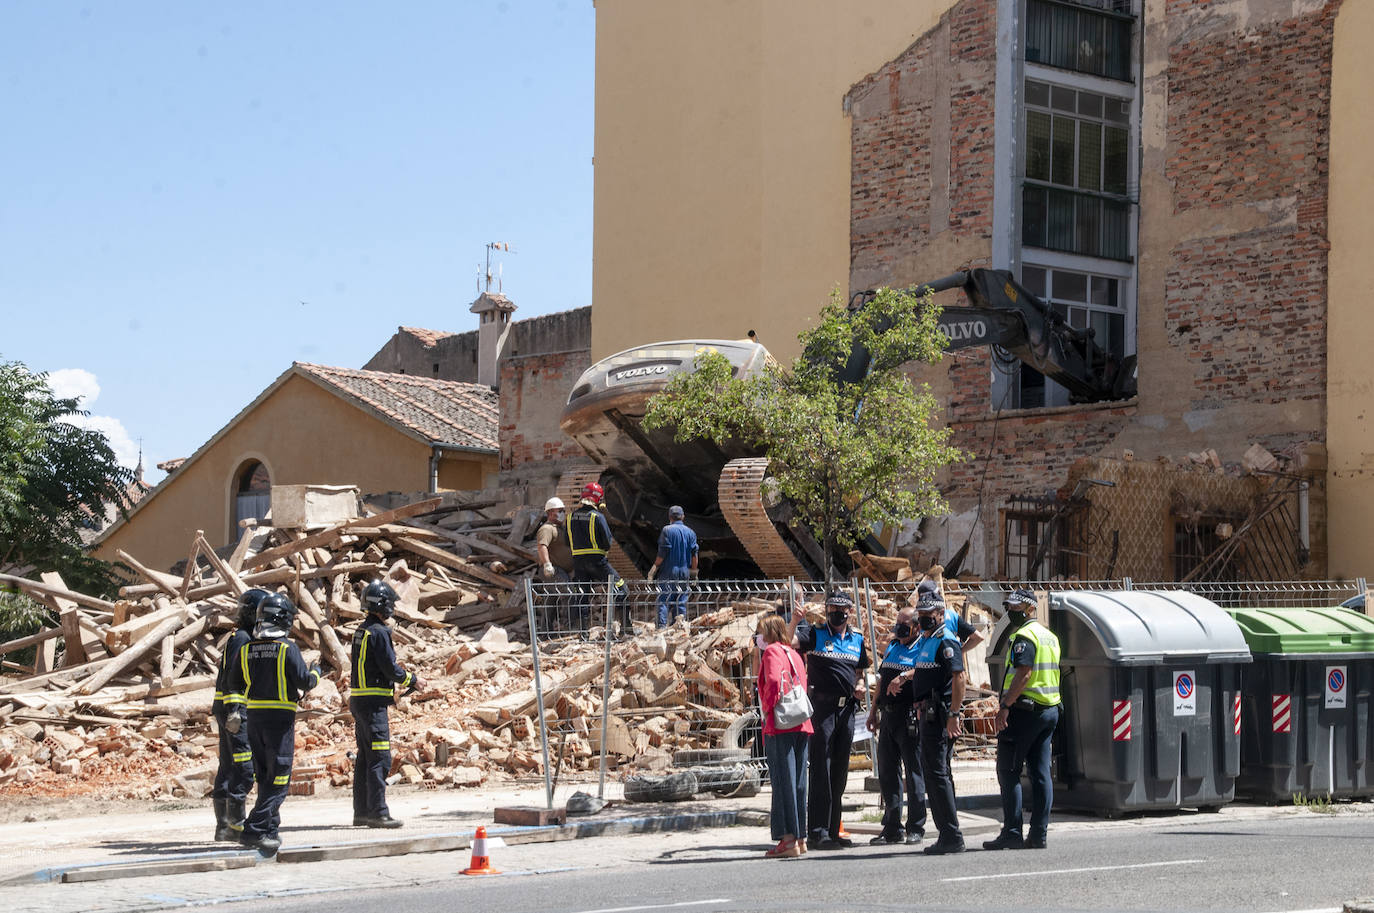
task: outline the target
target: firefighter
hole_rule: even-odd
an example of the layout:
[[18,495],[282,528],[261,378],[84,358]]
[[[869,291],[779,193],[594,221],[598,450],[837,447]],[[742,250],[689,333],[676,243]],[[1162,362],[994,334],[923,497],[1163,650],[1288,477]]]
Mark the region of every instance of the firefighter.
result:
[[[546,583],[567,583],[573,568],[573,560],[566,534],[563,528],[566,512],[564,502],[557,496],[548,499],[544,506],[545,520],[536,533],[537,552],[542,580]],[[549,594],[545,596],[543,613],[540,620],[546,630],[551,631],[557,629],[561,607],[566,604],[565,587],[558,587],[558,595]]]
[[307,666],[298,647],[288,637],[298,610],[285,595],[276,593],[264,597],[259,604],[254,637],[239,651],[239,662],[231,668],[228,692],[245,700],[249,740],[257,782],[257,801],[244,823],[240,843],[272,856],[279,847],[280,807],[287,796],[294,753],[294,735],[297,700],[319,682],[321,675],[318,666]]
[[[961,644],[961,652],[965,654],[984,641],[984,635],[962,618],[956,610],[947,606],[945,610],[945,622],[948,630]],[[922,597],[930,596],[944,603],[944,596],[939,585],[934,580],[926,579],[921,582],[908,600],[908,605],[914,608]]]
[[414,673],[406,671],[397,661],[388,624],[398,597],[393,588],[377,579],[366,586],[362,595],[362,603],[367,616],[352,637],[350,709],[355,723],[356,751],[353,795],[354,825],[378,828],[399,828],[403,823],[391,816],[385,798],[386,782],[391,766],[388,708],[393,702],[393,687],[400,687],[408,692],[422,688],[422,682]]
[[833,592],[826,599],[826,625],[815,627],[806,622],[798,626],[806,611],[799,603],[793,611],[793,647],[806,655],[809,696],[814,709],[812,720],[814,730],[809,741],[808,821],[810,847],[823,850],[846,849],[853,846],[853,841],[840,833],[842,795],[847,784],[855,708],[867,690],[860,675],[871,664],[862,634],[849,624],[853,603],[845,593]]
[[573,558],[575,583],[583,584],[572,608],[578,617],[578,628],[585,635],[588,629],[591,598],[600,588],[587,584],[606,584],[609,577],[613,591],[613,597],[621,618],[622,631],[629,634],[630,622],[626,600],[626,584],[609,562],[608,555],[614,541],[604,513],[604,489],[595,481],[584,486],[578,507],[565,518],[565,529]]
[[[1060,718],[1060,645],[1057,636],[1031,617],[1038,605],[1035,592],[1021,587],[1012,593],[1004,603],[1011,632],[1011,643],[994,726],[998,733],[996,766],[1003,808],[1003,827],[997,838],[983,843],[984,849],[1046,848],[1052,798],[1051,761],[1052,737]],[[1032,812],[1029,830],[1023,840],[1021,768],[1028,767],[1032,794]]]
[[215,840],[237,842],[243,828],[246,798],[252,787],[254,777],[252,755],[248,740],[242,695],[227,694],[231,670],[239,660],[239,651],[251,639],[259,604],[269,593],[261,588],[251,588],[241,595],[238,604],[237,626],[225,646],[218,671],[212,709],[218,731],[218,766],[213,786],[212,799],[217,822]]

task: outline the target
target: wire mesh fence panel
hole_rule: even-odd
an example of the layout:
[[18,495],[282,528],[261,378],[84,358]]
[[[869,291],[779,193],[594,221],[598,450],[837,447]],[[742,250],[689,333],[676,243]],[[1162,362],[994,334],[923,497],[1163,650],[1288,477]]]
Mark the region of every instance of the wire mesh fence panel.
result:
[[757,714],[748,712],[754,703],[754,617],[785,604],[786,581],[609,581],[601,583],[532,583],[529,588],[532,628],[544,685],[542,726],[549,746],[549,780],[560,801],[579,788],[608,800],[664,801],[702,794],[737,795],[760,789]]

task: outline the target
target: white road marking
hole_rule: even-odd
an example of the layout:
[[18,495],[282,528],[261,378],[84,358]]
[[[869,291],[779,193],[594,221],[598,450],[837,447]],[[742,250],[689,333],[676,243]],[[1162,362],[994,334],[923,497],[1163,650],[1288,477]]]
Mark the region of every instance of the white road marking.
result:
[[1048,870],[1035,870],[1022,872],[956,877],[942,879],[943,882],[961,882],[1051,875],[1120,870],[1138,869],[1156,867],[1198,864],[1207,861],[1200,859],[1186,859],[1184,860],[1164,861],[1147,863]]
[[670,909],[675,909],[719,903],[729,903],[729,899],[720,898],[695,901],[666,904],[608,908],[603,908],[594,910],[580,911],[580,913],[629,913],[635,911]]
[[1317,908],[1305,910],[1283,911],[1279,911],[1279,913],[1342,913],[1343,907],[1331,907],[1329,908]]

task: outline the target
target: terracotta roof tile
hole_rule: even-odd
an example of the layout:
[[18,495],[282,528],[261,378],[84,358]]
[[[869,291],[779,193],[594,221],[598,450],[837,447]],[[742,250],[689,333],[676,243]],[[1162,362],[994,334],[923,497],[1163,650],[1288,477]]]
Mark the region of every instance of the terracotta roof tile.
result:
[[487,386],[384,372],[330,367],[298,362],[293,367],[332,387],[345,397],[372,408],[394,423],[423,437],[433,444],[446,444],[495,451],[498,447],[498,394]]
[[440,340],[455,335],[453,333],[420,328],[402,326],[398,328],[399,332],[407,334],[414,337],[427,347],[432,347]]

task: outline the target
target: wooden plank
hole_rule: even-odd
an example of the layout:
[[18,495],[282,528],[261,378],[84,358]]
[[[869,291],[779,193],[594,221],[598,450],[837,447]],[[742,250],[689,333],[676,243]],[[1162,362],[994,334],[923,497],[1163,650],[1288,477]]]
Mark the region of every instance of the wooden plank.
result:
[[203,534],[198,532],[198,541],[202,553],[215,571],[229,586],[236,599],[244,594],[248,588],[239,577],[215,552],[204,539]]
[[241,569],[249,547],[254,538],[258,534],[256,518],[246,518],[240,521],[241,532],[239,540],[227,563],[230,568],[237,572]]
[[170,596],[176,597],[180,595],[179,590],[180,581],[172,575],[152,570],[124,551],[120,549],[115,551],[120,559],[141,576],[152,583],[156,590]]
[[342,647],[334,631],[325,622],[322,610],[309,590],[303,583],[296,581],[292,585],[301,609],[314,623],[320,632],[324,652],[332,665],[341,672],[349,672],[351,663],[349,655]]
[[443,499],[435,498],[402,507],[370,517],[356,519],[339,524],[322,531],[262,552],[246,560],[244,564],[245,568],[261,567],[275,559],[294,554],[304,549],[324,544],[342,531],[356,527],[376,527],[394,520],[426,513],[441,505]]
[[[65,597],[53,596],[49,599],[59,614],[60,624],[64,639],[64,655],[63,666],[79,665],[89,661],[81,635],[80,616],[80,609],[75,603]],[[68,589],[59,572],[51,571],[40,574],[42,581],[51,586]]]
[[162,686],[166,687],[171,684],[175,676],[174,672],[175,666],[175,636],[168,633],[162,640],[160,646],[159,678]]
[[85,607],[97,609],[108,612],[113,612],[116,608],[114,603],[64,588],[59,588],[21,577],[0,573],[0,584],[9,584],[29,592],[41,595],[63,597]]
[[407,536],[398,536],[397,539],[403,547],[421,557],[435,562],[477,580],[497,586],[507,590],[514,590],[517,584],[514,579],[493,572],[485,568],[467,561],[460,557]]
[[176,594],[185,599],[197,574],[197,560],[203,539],[203,530],[197,530],[193,540],[190,553],[186,563],[186,568]]
[[57,627],[44,629],[34,634],[0,643],[0,655],[34,645],[63,634],[63,628]]
[[[96,673],[79,686],[78,693],[88,695],[98,690],[115,676],[139,663],[168,635],[174,633],[190,620],[191,611],[187,609],[169,617],[139,640],[106,664]],[[158,603],[166,603],[165,599],[159,599]]]

